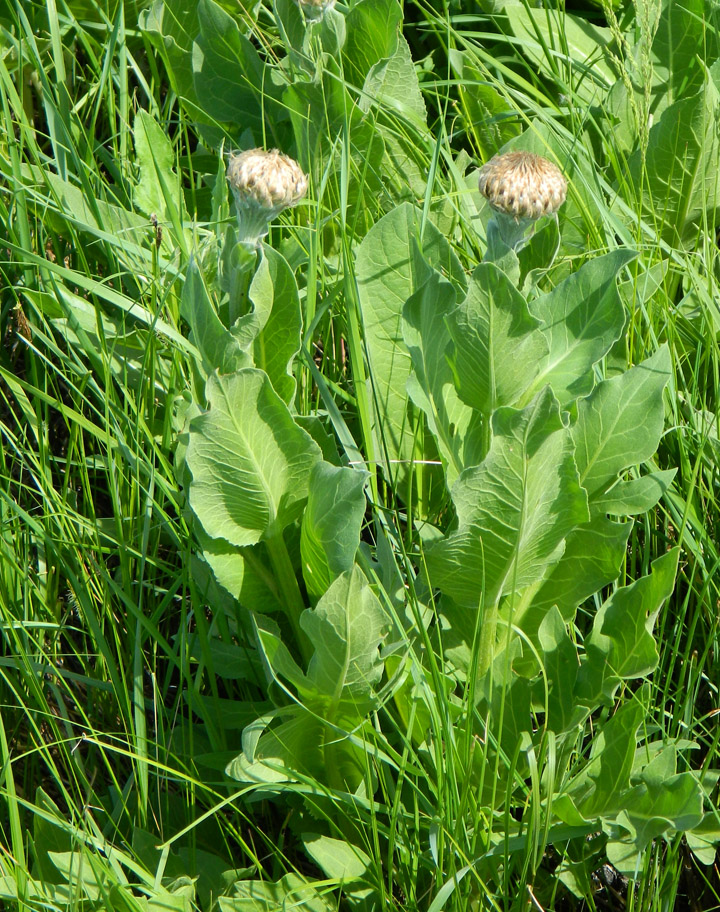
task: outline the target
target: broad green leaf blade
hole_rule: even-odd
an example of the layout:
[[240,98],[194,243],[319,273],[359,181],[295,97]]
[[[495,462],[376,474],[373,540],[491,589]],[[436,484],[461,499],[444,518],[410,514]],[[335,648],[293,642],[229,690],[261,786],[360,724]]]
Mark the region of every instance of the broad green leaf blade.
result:
[[447,327],[447,320],[455,305],[455,292],[451,284],[442,279],[438,273],[433,273],[426,283],[407,301],[403,313],[403,336],[412,360],[413,372],[408,379],[407,390],[413,402],[424,412],[446,469],[446,484],[452,485],[464,468],[478,464],[482,458],[482,428],[479,418],[457,395],[452,371],[448,362],[447,355],[451,340]]
[[135,116],[133,132],[137,163],[140,169],[139,179],[133,193],[133,203],[149,217],[153,214],[162,222],[170,222],[180,225],[188,220],[182,188],[179,177],[175,170],[176,161],[170,140],[155,119],[147,111],[141,110]]
[[600,608],[595,618],[592,630],[585,642],[586,656],[580,667],[576,690],[576,699],[584,705],[593,707],[602,702],[609,704],[621,681],[648,675],[656,666],[659,657],[652,632],[658,612],[673,590],[680,548],[675,548],[653,561],[650,574],[639,579],[630,585],[616,590]]
[[274,113],[283,110],[272,105],[272,81],[265,78],[263,65],[253,45],[240,31],[236,21],[215,0],[198,0],[198,23],[200,31],[193,45],[192,62],[195,93],[206,114],[220,122],[232,122],[252,131],[258,138],[263,135],[263,106],[271,105]]
[[466,297],[447,321],[454,344],[450,358],[456,376],[458,392],[462,400],[488,417],[497,408],[514,404],[531,385],[548,353],[548,344],[539,329],[540,321],[530,314],[526,301],[503,272],[494,263],[482,263],[473,272]]
[[283,256],[265,244],[249,293],[256,311],[268,311],[267,318],[254,340],[252,348],[255,366],[262,369],[268,374],[275,390],[288,405],[292,402],[295,392],[295,379],[291,372],[294,359],[300,349],[301,342],[302,320],[298,289],[294,273]]
[[259,551],[252,548],[239,548],[220,538],[211,538],[205,535],[201,528],[198,535],[202,549],[203,556],[211,568],[217,583],[233,596],[244,608],[264,613],[284,610],[278,591],[277,582],[272,571]]
[[593,511],[602,512],[619,516],[627,516],[646,512],[653,508],[671,484],[677,470],[671,469],[653,473],[625,482],[620,482],[614,486],[605,494],[593,499],[592,504]]
[[317,887],[295,874],[289,874],[275,883],[264,880],[250,880],[234,881],[232,896],[222,896],[218,898],[218,912],[291,912],[302,909],[306,912],[334,912],[335,904],[324,897],[327,890],[325,883]]
[[266,373],[255,369],[245,369],[226,376],[211,375],[205,388],[210,410],[191,422],[186,461],[192,476],[189,493],[190,505],[208,535],[241,546],[254,544],[264,538],[277,535],[300,515],[306,500],[310,470],[321,457],[319,447],[293,420],[285,405],[275,392]]
[[699,824],[703,816],[703,795],[696,775],[692,772],[675,773],[675,768],[669,769],[664,754],[674,754],[674,751],[662,751],[646,766],[641,775],[641,782],[625,797],[623,810],[618,816],[618,823],[629,831],[630,837],[622,839],[611,839],[607,846],[608,856],[621,871],[635,866],[637,854],[655,839],[668,831],[681,831],[691,829]]
[[720,130],[718,126],[720,111],[720,63],[716,62],[707,73],[701,88],[694,96],[682,98],[665,109],[659,119],[650,129],[646,157],[636,151],[628,161],[629,178],[619,187],[632,207],[636,205],[635,197],[642,187],[644,214],[651,223],[656,224],[663,239],[673,246],[681,246],[696,239],[706,213],[711,224],[720,205],[720,181],[716,164],[720,153]]
[[346,18],[346,42],[343,49],[343,58],[346,77],[358,88],[362,86],[372,66],[382,60],[392,57],[397,46],[398,37],[403,15],[402,10],[397,0],[361,0],[353,5]]
[[465,471],[451,490],[458,517],[458,529],[425,551],[431,585],[445,591],[459,604],[476,607],[483,599],[487,607],[495,604],[501,595],[516,592],[540,582],[563,553],[565,539],[574,528],[588,520],[587,498],[578,481],[570,433],[561,420],[558,404],[547,387],[531,405],[520,412],[509,408],[497,410],[493,419],[494,433],[488,456],[480,466]]
[[380,61],[371,68],[364,83],[360,104],[362,110],[368,111],[373,104],[379,105],[405,117],[413,125],[422,130],[426,129],[427,111],[420,87],[417,73],[407,41],[401,34],[398,38],[396,50],[392,56]]
[[302,613],[300,624],[316,649],[307,671],[308,682],[316,688],[318,695],[330,698],[331,705],[344,704],[352,703],[358,715],[362,715],[370,701],[374,686],[381,678],[384,666],[379,654],[379,647],[389,627],[388,619],[379,601],[372,591],[363,573],[357,566],[338,577],[315,607]]
[[466,284],[463,270],[446,240],[430,222],[425,223],[422,241],[422,249],[418,251],[419,227],[419,212],[409,204],[402,204],[374,225],[359,247],[356,260],[356,270],[365,341],[374,393],[373,398],[376,408],[374,431],[378,439],[377,453],[385,453],[385,447],[391,464],[385,466],[386,477],[400,481],[406,477],[413,454],[414,436],[408,417],[406,388],[411,369],[410,355],[402,337],[402,313],[406,300],[425,283],[433,269],[443,272],[462,288]]
[[[590,822],[602,815],[615,814],[624,806],[624,797],[631,787],[630,776],[637,746],[637,732],[646,714],[646,707],[639,695],[620,707],[618,711],[600,727],[592,746],[589,760],[586,765],[573,775],[559,796],[558,810],[562,819],[567,819],[566,813],[573,814],[573,807],[583,820]],[[571,799],[572,804],[563,810],[562,800]]]
[[541,321],[549,352],[541,363],[533,390],[550,383],[562,406],[590,392],[594,384],[593,366],[605,355],[622,334],[625,323],[625,310],[618,292],[616,279],[619,271],[637,255],[633,251],[617,250],[602,256],[591,259],[549,293],[532,301],[531,313]]
[[308,593],[314,598],[322,595],[340,574],[352,568],[360,541],[361,529],[367,504],[364,489],[367,477],[366,472],[348,468],[337,467],[324,462],[317,462],[312,470],[309,482],[308,503],[303,517],[300,542],[303,576]]
[[622,374],[598,384],[592,394],[578,403],[578,418],[571,431],[576,447],[576,459],[581,482],[588,492],[591,503],[602,494],[624,469],[649,459],[656,451],[664,425],[663,390],[669,379],[671,367],[669,350],[665,344],[651,358]]
[[252,366],[252,359],[233,335],[223,324],[218,315],[196,261],[192,259],[189,265],[181,299],[180,311],[190,328],[193,342],[201,354],[205,372],[209,374],[215,370],[222,374],[232,373],[242,368]]
[[565,623],[572,622],[577,608],[581,603],[617,578],[622,564],[632,523],[619,523],[611,521],[603,516],[597,516],[590,522],[575,529],[567,537],[564,553],[537,592],[531,591],[509,605],[506,613],[512,612],[512,621],[535,641],[540,624],[548,611],[556,605]]
[[548,688],[548,701],[545,723],[547,729],[556,733],[570,732],[578,725],[585,713],[573,700],[573,691],[577,674],[577,651],[568,634],[564,620],[555,606],[545,616],[539,628],[538,640],[542,650],[543,676]]
[[362,878],[367,872],[371,864],[371,858],[363,850],[349,842],[316,833],[302,833],[301,840],[305,851],[320,868],[328,878],[339,881],[346,882]]
[[568,73],[574,94],[586,104],[597,104],[616,79],[608,47],[613,39],[610,29],[598,27],[561,9],[552,7],[536,9],[524,4],[507,2],[503,10],[510,28],[521,44],[524,54],[528,56],[544,75],[554,81],[558,79],[558,66]]

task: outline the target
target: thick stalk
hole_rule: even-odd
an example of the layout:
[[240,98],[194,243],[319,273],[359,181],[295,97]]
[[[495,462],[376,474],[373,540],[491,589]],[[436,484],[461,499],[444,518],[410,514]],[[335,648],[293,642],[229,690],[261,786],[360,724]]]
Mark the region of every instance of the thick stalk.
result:
[[279,588],[285,610],[303,658],[307,664],[312,656],[314,650],[309,639],[300,626],[300,617],[306,607],[301,594],[293,566],[281,530],[279,533],[266,539],[267,548]]

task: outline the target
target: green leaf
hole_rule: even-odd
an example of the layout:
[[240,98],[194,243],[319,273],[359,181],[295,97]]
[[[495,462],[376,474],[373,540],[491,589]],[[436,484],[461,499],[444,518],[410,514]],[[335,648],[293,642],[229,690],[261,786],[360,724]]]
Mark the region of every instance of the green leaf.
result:
[[426,127],[427,111],[409,46],[403,36],[399,34],[396,49],[393,55],[374,64],[370,70],[364,83],[360,103],[361,110],[367,112],[374,103],[403,116],[414,125],[422,129]]
[[610,29],[594,26],[585,19],[552,7],[537,9],[522,4],[506,3],[503,10],[513,33],[520,42],[525,55],[539,68],[541,73],[554,81],[558,79],[558,68],[568,73],[574,95],[587,104],[597,104],[598,100],[615,80],[615,74],[611,65],[608,46],[612,40]]
[[226,376],[211,375],[205,388],[210,410],[191,422],[186,460],[192,476],[189,493],[190,505],[208,535],[241,546],[254,544],[262,539],[277,535],[301,514],[307,495],[309,474],[312,467],[321,457],[319,449],[306,432],[298,427],[264,372],[253,369],[245,369]]
[[263,105],[270,105],[275,113],[275,108],[272,104],[272,80],[266,79],[263,64],[251,42],[241,33],[236,21],[213,0],[197,0],[198,22],[200,31],[193,45],[192,56],[193,77],[196,96],[206,115],[220,122],[229,122],[250,130],[259,138],[263,135]]
[[455,48],[449,48],[448,59],[457,81],[456,88],[461,98],[461,109],[465,114],[466,129],[471,129],[484,160],[491,158],[509,139],[520,132],[520,128],[510,108],[508,100],[494,86],[486,84],[487,80],[482,70],[475,65],[476,58],[475,53]]
[[720,185],[717,179],[717,161],[720,154],[720,132],[717,127],[720,111],[720,62],[716,62],[706,75],[702,86],[696,95],[682,98],[665,109],[657,122],[651,127],[646,155],[637,150],[627,162],[628,177],[619,187],[631,206],[636,206],[635,198],[642,187],[644,215],[652,224],[657,225],[662,238],[673,247],[695,241],[706,213],[710,222],[720,206]]
[[631,772],[637,745],[637,732],[646,714],[646,696],[643,692],[621,706],[599,729],[593,741],[588,762],[576,772],[553,799],[553,810],[567,825],[580,826],[591,823],[601,816],[614,815],[624,806],[624,798],[631,786]]
[[366,874],[372,859],[360,848],[346,841],[315,833],[302,833],[301,838],[305,851],[324,873],[326,877],[343,883],[361,878]]
[[458,396],[447,356],[451,341],[446,323],[455,306],[455,292],[451,284],[434,271],[427,282],[407,301],[403,313],[403,337],[411,356],[413,371],[407,381],[407,390],[412,400],[425,414],[431,431],[435,438],[446,472],[446,484],[452,485],[464,468],[478,464],[482,458],[482,428],[479,418]]
[[578,403],[578,419],[571,429],[576,448],[576,459],[581,482],[588,492],[591,504],[616,480],[619,473],[630,466],[646,461],[655,453],[664,426],[664,414],[662,392],[670,376],[670,356],[667,346],[663,345],[651,358],[622,374],[600,383],[589,397]]
[[660,752],[643,770],[640,783],[624,797],[624,810],[617,816],[617,823],[630,834],[624,838],[617,838],[614,827],[610,831],[615,838],[610,839],[607,846],[608,859],[620,870],[627,872],[635,870],[638,855],[655,839],[668,831],[680,831],[692,829],[701,822],[703,815],[703,796],[696,776],[691,772],[674,773],[676,769],[668,770],[666,752]]
[[133,201],[138,208],[148,216],[155,214],[161,222],[170,221],[188,220],[181,183],[175,169],[175,155],[166,133],[148,112],[140,109],[135,116],[133,133],[137,164],[139,168],[139,179],[133,193]]
[[315,648],[307,673],[308,682],[322,697],[329,697],[333,704],[350,701],[361,714],[383,672],[384,666],[379,654],[379,647],[389,627],[388,618],[360,569],[356,565],[335,580],[314,609],[309,609],[302,614],[300,623]]
[[222,896],[217,899],[218,912],[290,912],[295,909],[302,909],[308,912],[333,912],[336,904],[324,898],[323,894],[314,885],[298,875],[290,873],[275,883],[265,880],[236,881],[233,885],[233,895],[229,897]]
[[529,592],[527,601],[521,597],[518,601],[514,600],[508,610],[512,610],[513,622],[534,640],[540,625],[548,610],[556,605],[565,623],[571,622],[579,605],[618,577],[632,524],[612,522],[603,516],[597,516],[590,523],[579,526],[568,535],[564,553],[536,594]]
[[563,618],[555,606],[547,612],[539,628],[538,641],[542,651],[543,678],[548,688],[548,699],[545,723],[547,729],[556,733],[569,732],[578,725],[585,713],[578,707],[573,698],[573,691],[577,674],[577,653],[576,648],[569,636]]
[[277,582],[272,571],[259,551],[254,548],[240,548],[221,538],[209,538],[200,528],[199,535],[203,556],[212,570],[217,583],[233,596],[243,607],[263,613],[284,610],[277,589]]
[[[433,268],[443,272],[463,288],[465,284],[464,272],[446,240],[429,221],[425,224],[422,239],[422,249],[418,250],[419,228],[419,212],[410,204],[402,204],[376,223],[364,239],[357,252],[356,269],[365,340],[374,392],[373,399],[376,406],[374,430],[379,440],[383,440],[391,463],[385,466],[386,476],[398,480],[406,478],[414,447],[414,434],[408,417],[406,385],[411,371],[411,359],[402,335],[402,315],[405,301],[428,280]],[[384,453],[384,447],[379,443],[377,453]]]
[[310,475],[308,501],[302,523],[300,546],[304,581],[311,597],[321,596],[340,574],[352,568],[359,543],[361,529],[367,505],[364,489],[368,473],[354,469],[337,467],[324,462],[318,462],[314,466]]
[[499,409],[493,416],[493,437],[488,455],[480,466],[466,470],[452,488],[451,495],[457,511],[458,529],[440,542],[426,548],[426,559],[431,583],[446,592],[458,603],[475,607],[483,600],[487,606],[494,605],[501,596],[538,583],[563,553],[565,539],[572,529],[588,520],[587,499],[578,482],[570,433],[561,420],[558,404],[548,387],[525,410]]
[[630,585],[616,590],[597,612],[591,632],[585,642],[586,656],[580,667],[576,691],[577,701],[592,708],[599,702],[609,703],[621,681],[648,675],[657,666],[658,654],[652,631],[659,610],[673,590],[679,553],[678,547],[657,558],[652,564],[651,574],[640,578]]
[[208,374],[215,370],[222,374],[227,374],[252,365],[251,357],[229,330],[224,326],[217,312],[197,263],[193,257],[188,267],[186,278],[181,297],[180,312],[190,327],[192,340],[202,357],[204,371]]
[[625,250],[617,250],[602,256],[591,259],[549,293],[533,300],[530,312],[542,322],[542,331],[547,341],[548,353],[540,365],[534,390],[549,382],[562,405],[590,392],[594,384],[593,366],[606,354],[621,335],[625,324],[625,311],[617,289],[616,277],[618,273],[637,253]]
[[671,484],[677,470],[673,469],[653,473],[625,482],[620,482],[615,485],[605,494],[593,499],[592,505],[594,510],[620,516],[632,515],[646,512],[653,508]]
[[292,364],[301,344],[302,320],[298,289],[294,273],[283,256],[272,248],[266,245],[262,248],[262,255],[249,290],[249,296],[257,312],[267,312],[267,318],[254,340],[252,348],[255,366],[264,370],[268,374],[275,390],[288,405],[292,402],[295,392],[295,379],[291,372]]
[[449,318],[448,327],[454,343],[450,358],[456,377],[458,393],[465,402],[488,417],[496,408],[514,404],[530,386],[548,353],[548,344],[538,329],[540,322],[530,314],[526,301],[503,272],[492,263],[483,263],[476,268],[471,278],[466,298]]
[[396,49],[403,13],[397,0],[362,0],[354,4],[346,17],[346,28],[347,38],[343,50],[344,66],[346,77],[357,87],[362,86],[368,73],[373,65],[382,60],[392,57]]

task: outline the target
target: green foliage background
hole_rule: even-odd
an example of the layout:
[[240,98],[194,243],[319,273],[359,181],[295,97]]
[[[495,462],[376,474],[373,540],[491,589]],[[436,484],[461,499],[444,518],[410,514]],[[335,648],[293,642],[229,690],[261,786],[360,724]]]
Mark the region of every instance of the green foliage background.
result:
[[[718,209],[720,50],[716,5],[707,0],[611,3],[568,10],[556,3],[359,0],[338,6],[311,27],[294,1],[7,0],[0,7],[0,177],[2,350],[0,356],[0,907],[28,910],[341,910],[705,909],[717,908],[718,650]],[[559,164],[569,181],[568,201],[516,254],[498,242],[490,209],[477,191],[477,168],[498,150],[535,150]],[[276,146],[298,160],[310,179],[307,199],[280,217],[258,251],[237,245],[225,174],[228,150]]]

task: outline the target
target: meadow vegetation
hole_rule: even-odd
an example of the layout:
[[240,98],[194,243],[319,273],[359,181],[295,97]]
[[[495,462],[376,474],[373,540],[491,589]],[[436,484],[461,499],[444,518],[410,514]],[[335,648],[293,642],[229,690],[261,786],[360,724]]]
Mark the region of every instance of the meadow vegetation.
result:
[[[720,14],[713,0],[579,0],[569,9],[557,0],[324,0],[4,0],[0,23],[0,910],[164,912],[438,912],[720,909],[718,781],[720,774],[720,431],[720,250]],[[555,194],[525,223],[495,210],[479,190],[498,191],[482,169],[498,152],[536,153],[548,161]],[[249,149],[278,150],[293,161],[239,157]]]

